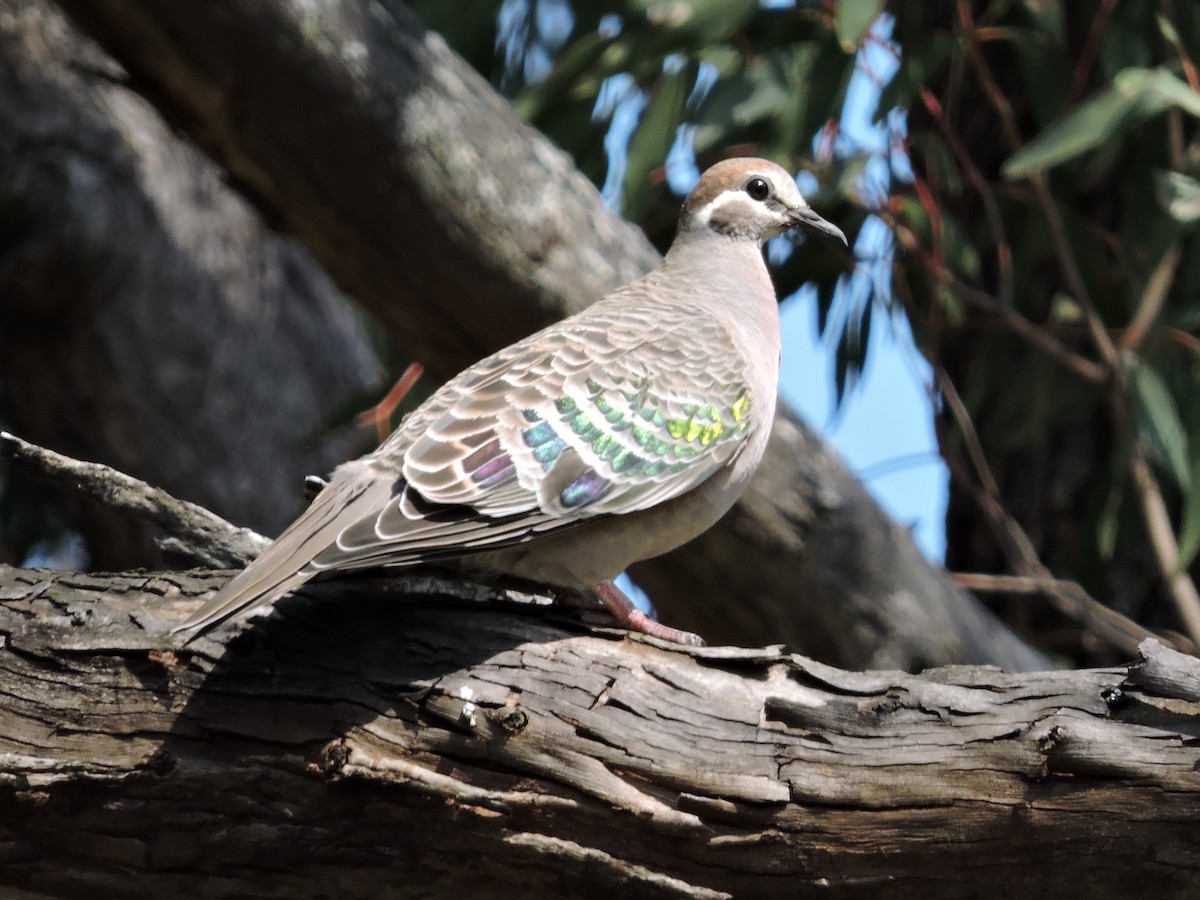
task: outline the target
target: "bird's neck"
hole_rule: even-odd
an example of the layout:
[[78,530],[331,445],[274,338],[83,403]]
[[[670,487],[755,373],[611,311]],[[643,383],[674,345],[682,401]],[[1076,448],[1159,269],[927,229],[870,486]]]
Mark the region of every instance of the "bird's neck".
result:
[[763,380],[773,386],[777,379],[781,343],[779,314],[775,291],[760,247],[753,241],[728,237],[706,231],[678,234],[658,272],[675,287],[686,291],[688,301],[704,305],[738,337],[741,346],[757,348],[756,358],[747,360],[748,364],[760,370]]
[[760,246],[754,241],[723,236],[709,231],[680,232],[665,257],[660,271],[673,283],[682,284],[692,300],[713,306],[717,315],[739,319],[749,318],[762,327],[765,338],[778,332],[778,312],[775,292]]
[[755,241],[718,234],[705,229],[679,233],[662,261],[662,267],[676,274],[684,271],[701,272],[709,282],[720,282],[724,286],[745,285],[748,278],[755,287],[767,286],[774,292],[762,255],[762,248]]

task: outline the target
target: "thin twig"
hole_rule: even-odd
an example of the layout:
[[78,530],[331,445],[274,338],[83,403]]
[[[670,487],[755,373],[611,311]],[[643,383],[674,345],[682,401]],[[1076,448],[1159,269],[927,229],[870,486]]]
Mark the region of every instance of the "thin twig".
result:
[[1037,349],[1093,387],[1104,387],[1110,380],[1105,368],[1071,350],[1056,339],[1042,327],[1032,322],[1011,306],[1006,306],[990,295],[966,283],[947,271],[952,290],[970,304],[998,316],[1006,326]]
[[1177,240],[1167,250],[1152,273],[1139,299],[1135,313],[1121,338],[1121,346],[1127,351],[1136,351],[1157,320],[1164,307],[1182,255],[1182,244]]
[[1161,640],[1160,636],[1093,598],[1077,582],[1060,579],[1025,575],[999,575],[979,573],[953,573],[954,581],[969,590],[986,593],[1041,594],[1077,604],[1077,612],[1071,616],[1086,625],[1095,633],[1103,635],[1122,652],[1136,654],[1141,641],[1147,639]]
[[1063,108],[1069,108],[1077,102],[1082,93],[1097,55],[1101,40],[1117,4],[1117,0],[1103,0],[1095,17],[1073,74],[1072,83],[1063,104]]
[[970,304],[999,317],[1003,324],[1038,350],[1088,384],[1098,388],[1107,384],[1108,377],[1104,368],[1071,350],[1052,336],[1045,328],[1030,321],[1012,306],[1004,304],[988,293],[963,281],[946,268],[938,264],[911,231],[900,224],[896,218],[885,210],[879,213],[895,234],[898,241],[907,251],[918,254],[936,279],[950,287],[955,294]]
[[[1187,80],[1192,90],[1200,93],[1200,74],[1194,61],[1181,40],[1169,41],[1179,57]],[[1172,3],[1162,0],[1168,17],[1173,17]]]
[[[1077,583],[1056,578],[1040,560],[1028,536],[1016,521],[996,499],[987,495],[963,470],[960,463],[948,456],[948,468],[958,484],[968,491],[983,512],[1010,564],[1021,574],[1009,577],[1037,587],[1059,613],[1077,622],[1090,633],[1106,641],[1123,653],[1136,653],[1139,642],[1148,636],[1163,639],[1124,616],[1094,599]],[[969,583],[970,577],[955,575],[957,581],[970,589],[989,590],[989,585],[974,586]],[[998,580],[1006,576],[989,576]]]
[[938,365],[933,368],[934,375],[946,403],[953,415],[966,444],[967,450],[979,482],[988,495],[999,501],[1001,495],[999,486],[990,468],[981,442],[972,420],[952,380],[942,366]]
[[921,96],[924,106],[933,118],[970,182],[975,188],[983,203],[996,246],[998,274],[1000,287],[999,300],[1005,307],[1011,307],[1014,301],[1013,286],[1013,255],[995,194],[970,156],[958,135],[951,126],[937,98],[927,89],[922,89]]
[[[926,257],[926,265],[934,271],[946,270],[944,252],[944,229],[942,217],[932,187],[914,173],[913,184],[920,200],[929,213],[930,223],[931,248],[929,254],[923,253]],[[926,325],[926,351],[928,359],[932,362],[940,361],[941,336],[944,313],[941,304],[935,294],[931,299]]]
[[355,418],[355,424],[361,426],[374,426],[379,442],[384,441],[391,431],[391,418],[395,411],[424,372],[423,364],[416,362],[411,362],[385,397],[372,407],[358,414]]
[[1119,354],[1091,298],[1072,248],[1058,207],[1050,193],[1044,173],[1033,173],[1030,177],[1035,189],[1050,231],[1051,238],[1070,289],[1083,312],[1090,334],[1102,360],[1106,363],[1112,374],[1114,383],[1120,384],[1123,380]]
[[1141,444],[1136,443],[1130,457],[1130,471],[1140,502],[1153,548],[1170,595],[1189,637],[1196,645],[1200,647],[1200,596],[1194,583],[1185,571],[1180,571],[1178,545],[1165,502],[1156,480],[1152,475]]

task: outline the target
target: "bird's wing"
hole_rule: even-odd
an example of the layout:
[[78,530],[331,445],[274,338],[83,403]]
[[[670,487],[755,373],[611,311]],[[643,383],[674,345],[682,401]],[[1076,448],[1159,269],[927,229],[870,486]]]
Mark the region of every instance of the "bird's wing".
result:
[[726,329],[700,311],[682,306],[606,308],[606,304],[534,335],[478,363],[442,387],[373,454],[340,468],[318,499],[269,549],[178,630],[211,624],[296,587],[320,572],[410,563],[509,546],[604,515],[640,511],[686,493],[730,463],[751,432],[769,423],[754,421],[754,399],[745,377],[746,363]]
[[689,308],[656,309],[648,306],[596,312],[547,329],[484,360],[445,385],[370,458],[399,474],[396,497],[359,519],[338,516],[345,528],[307,564],[314,572],[421,561],[508,546],[603,515],[631,513],[683,495],[729,463],[757,424],[743,360],[723,326]]
[[464,505],[490,518],[533,512],[560,519],[641,510],[690,490],[728,462],[752,428],[753,399],[745,377],[746,363],[725,328],[694,309],[673,307],[668,310],[632,308],[584,317],[548,330],[486,360],[446,386],[421,420],[404,429],[414,436],[404,444],[402,473],[406,482],[427,502]]

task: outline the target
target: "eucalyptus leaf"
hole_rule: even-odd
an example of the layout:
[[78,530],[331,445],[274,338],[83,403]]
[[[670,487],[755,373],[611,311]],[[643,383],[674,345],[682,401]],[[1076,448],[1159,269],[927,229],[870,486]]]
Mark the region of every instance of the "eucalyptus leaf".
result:
[[629,144],[623,196],[623,213],[636,221],[643,218],[648,214],[654,187],[649,176],[652,171],[662,166],[682,120],[687,97],[695,78],[696,66],[685,65],[679,69],[660,78]]
[[1165,68],[1147,69],[1130,68],[1119,73],[1114,80],[1117,89],[1141,98],[1146,105],[1146,114],[1153,114],[1169,107],[1174,106],[1194,116],[1200,117],[1200,93],[1192,89],[1189,84]]
[[853,52],[860,44],[865,34],[882,10],[884,3],[880,0],[840,0],[837,5],[835,20],[837,35],[843,49],[848,53]]
[[1097,546],[1100,557],[1107,562],[1113,559],[1116,549],[1120,523],[1119,513],[1122,506],[1123,492],[1119,487],[1115,487],[1108,495],[1097,524],[1096,531]]
[[1091,98],[1066,117],[1053,123],[1013,155],[1003,166],[1004,176],[1012,180],[1023,178],[1078,156],[1117,136],[1133,118],[1138,107],[1139,99],[1112,87]]
[[1023,0],[1023,5],[1036,22],[1040,32],[1045,33],[1056,41],[1061,43],[1064,38],[1064,26],[1065,18],[1063,0]]
[[670,35],[670,40],[675,43],[675,49],[698,48],[729,38],[746,25],[749,19],[760,12],[759,0],[676,0],[670,3],[657,0],[635,0],[630,5],[635,13],[640,12],[649,26]]
[[1129,68],[1118,73],[1111,87],[1094,96],[1064,118],[1057,120],[1024,146],[1004,164],[1003,171],[1008,179],[1019,179],[1074,158],[1120,136],[1130,127],[1171,107],[1176,107],[1194,116],[1200,116],[1200,94],[1166,69]]
[[1140,433],[1181,490],[1187,492],[1191,484],[1192,467],[1188,455],[1188,436],[1184,429],[1175,401],[1162,377],[1143,360],[1135,360],[1132,365],[1134,397]]
[[1184,492],[1184,497],[1178,541],[1178,554],[1177,573],[1186,570],[1195,559],[1200,547],[1200,454],[1192,460],[1191,474],[1192,478],[1190,488]]
[[1155,176],[1155,184],[1160,205],[1180,224],[1190,224],[1200,219],[1200,181],[1180,172],[1172,172],[1156,171]]

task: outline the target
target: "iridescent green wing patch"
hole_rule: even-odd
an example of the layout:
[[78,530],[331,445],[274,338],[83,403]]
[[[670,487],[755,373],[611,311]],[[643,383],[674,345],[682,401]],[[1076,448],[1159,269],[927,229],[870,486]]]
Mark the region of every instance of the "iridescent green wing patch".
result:
[[723,326],[683,306],[664,310],[651,306],[605,310],[603,306],[585,320],[574,320],[569,330],[550,329],[487,360],[445,388],[443,403],[411,423],[403,475],[430,502],[467,505],[486,515],[500,517],[524,511],[557,517],[573,517],[640,510],[685,492],[728,465],[754,427],[755,398],[744,380],[746,365]]
[[603,379],[594,376],[582,379],[583,390],[554,399],[552,410],[543,405],[523,409],[522,442],[548,476],[568,445],[576,449],[588,466],[559,490],[554,505],[566,509],[588,507],[603,511],[603,499],[612,495],[634,501],[640,493],[673,494],[668,485],[674,477],[690,483],[726,460],[750,428],[751,392],[745,385],[725,383],[712,386],[717,389],[701,403],[693,399],[694,391],[682,396],[666,380],[660,388],[650,376],[629,380],[618,375]]

